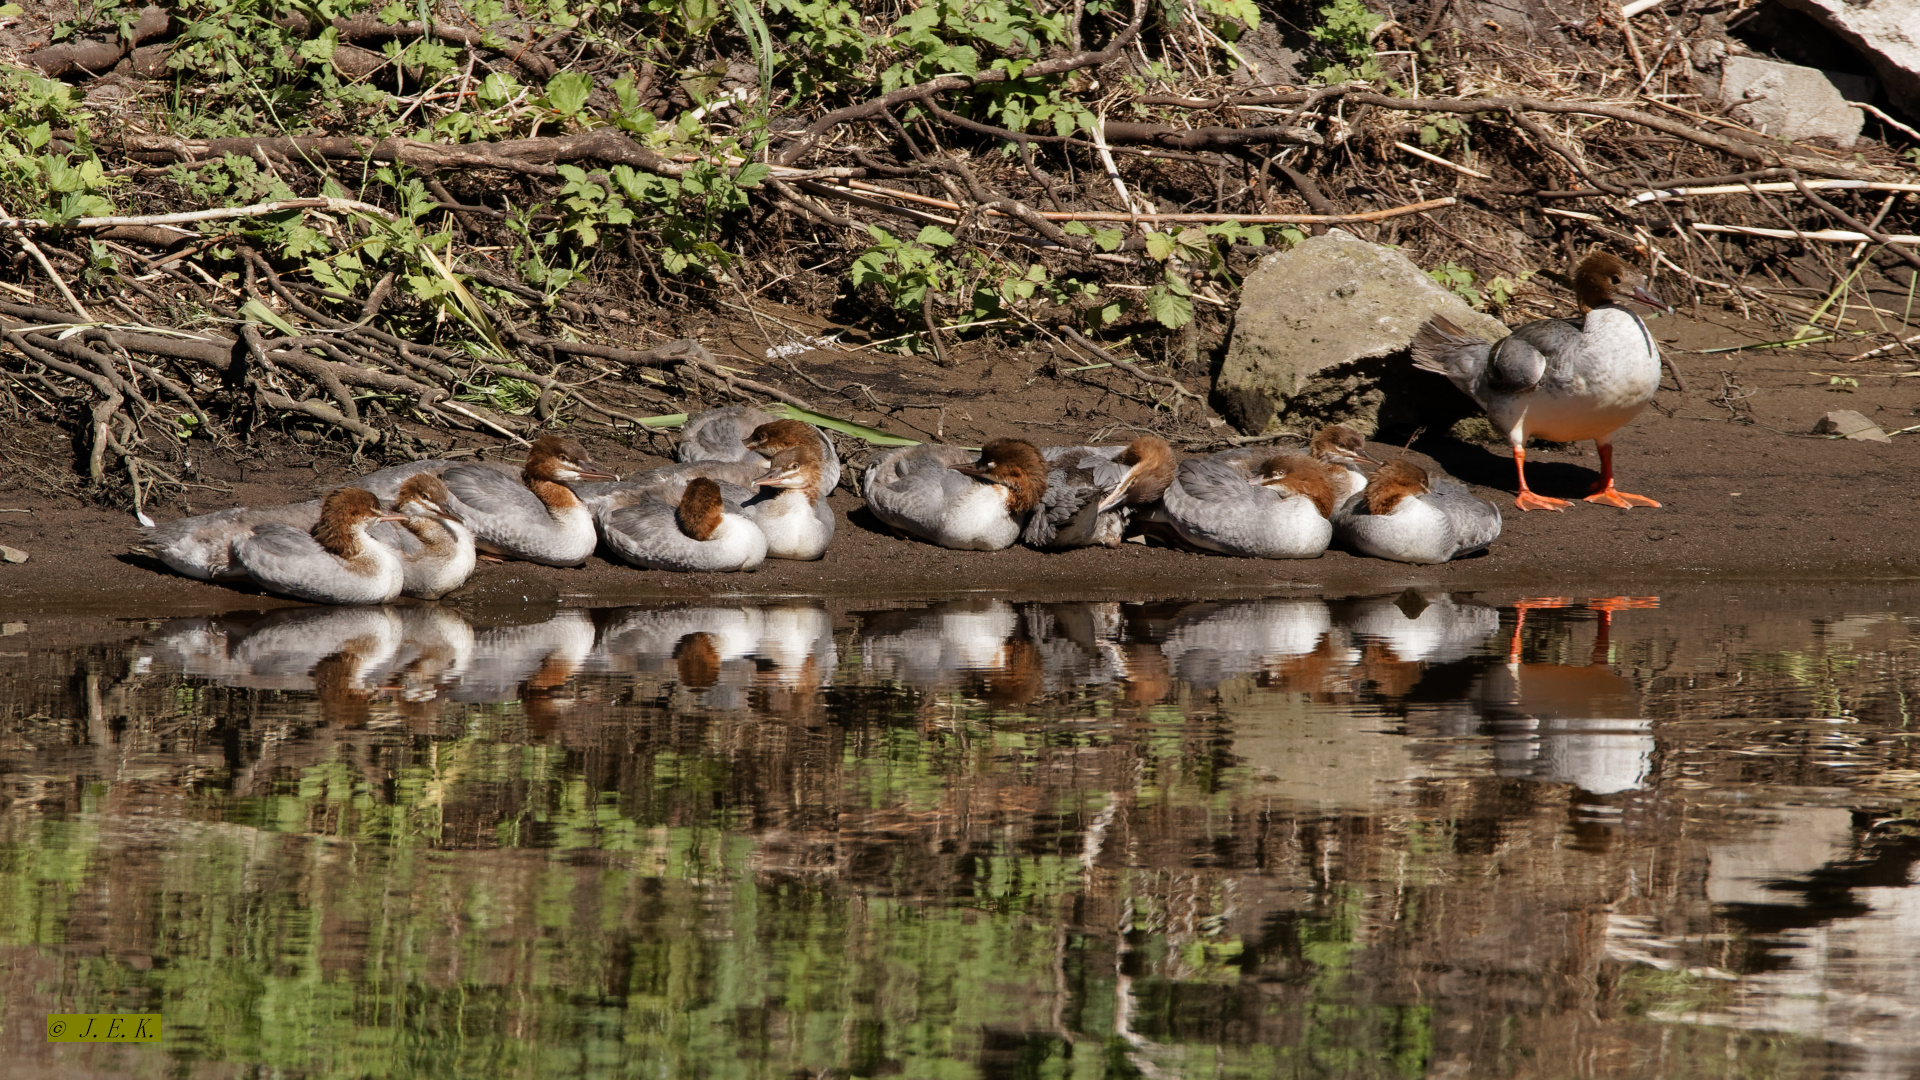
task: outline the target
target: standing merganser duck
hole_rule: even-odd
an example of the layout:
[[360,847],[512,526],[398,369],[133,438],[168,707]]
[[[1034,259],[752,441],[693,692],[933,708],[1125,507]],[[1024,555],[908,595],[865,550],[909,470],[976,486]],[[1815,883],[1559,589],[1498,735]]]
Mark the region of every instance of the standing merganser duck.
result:
[[697,572],[731,572],[757,569],[767,556],[767,540],[758,527],[743,513],[736,502],[723,498],[721,485],[710,478],[698,477],[689,480],[676,503],[667,501],[654,491],[636,490],[610,502],[600,513],[599,523],[608,546],[624,560],[642,568]]
[[1046,448],[1040,452],[1049,464],[1045,494],[1027,524],[1022,538],[1033,547],[1060,549],[1098,545],[1112,547],[1120,544],[1135,513],[1158,502],[1173,479],[1176,462],[1171,446],[1161,437],[1148,435],[1123,446],[1067,446]]
[[1653,400],[1659,386],[1661,362],[1656,343],[1640,317],[1614,302],[1618,296],[1671,312],[1671,308],[1644,289],[1642,276],[1613,254],[1598,251],[1581,261],[1574,274],[1574,289],[1584,315],[1579,319],[1547,319],[1524,324],[1494,345],[1476,339],[1437,315],[1420,330],[1412,345],[1415,367],[1443,374],[1481,406],[1510,443],[1518,476],[1518,508],[1564,510],[1569,501],[1537,495],[1528,488],[1524,472],[1526,438],[1530,436],[1558,442],[1594,440],[1601,458],[1602,480],[1586,501],[1623,508],[1661,505],[1653,499],[1616,490],[1612,464],[1612,436]]
[[280,523],[263,524],[233,543],[233,556],[250,577],[270,592],[319,603],[338,604],[382,604],[399,596],[406,577],[399,552],[368,537],[368,527],[379,521],[405,521],[401,515],[382,512],[375,497],[366,490],[348,487],[335,490],[324,497],[319,522],[309,532]]
[[1335,509],[1335,485],[1342,482],[1335,469],[1303,454],[1280,454],[1261,459],[1242,449],[1182,462],[1162,500],[1162,515],[1184,541],[1200,549],[1245,557],[1270,558],[1315,558],[1324,552],[1333,535],[1330,517]]
[[1441,563],[1485,549],[1499,536],[1503,522],[1498,508],[1449,476],[1434,476],[1414,463],[1402,460],[1389,463],[1377,471],[1362,492],[1347,501],[1334,515],[1334,529],[1342,541],[1360,554],[1409,563]]
[[1368,478],[1357,466],[1361,464],[1380,465],[1380,461],[1366,453],[1364,439],[1355,431],[1342,425],[1332,424],[1320,427],[1311,438],[1308,450],[1310,456],[1336,469],[1339,482],[1336,486],[1336,507],[1366,486]]
[[825,462],[818,446],[804,441],[775,451],[765,474],[754,481],[764,491],[742,504],[742,511],[759,527],[767,542],[767,557],[800,560],[817,560],[824,555],[834,533],[835,517],[824,496],[831,490],[825,483]]
[[264,524],[283,524],[305,532],[320,520],[321,500],[311,501],[268,509],[239,507],[141,528],[143,538],[138,547],[156,557],[181,574],[203,581],[245,581],[249,575],[232,557],[232,545]]
[[838,484],[841,473],[840,460],[831,440],[819,429],[802,421],[776,418],[762,410],[749,406],[730,406],[697,413],[682,426],[682,438],[675,451],[676,460],[683,463],[702,461],[747,461],[764,466],[781,449],[811,443],[820,449],[822,461],[822,493],[830,493]]
[[882,455],[869,467],[863,479],[863,493],[875,516],[890,526],[943,547],[961,550],[1002,550],[1014,544],[1029,516],[1046,495],[1048,464],[1037,448],[1022,439],[1000,439],[987,443],[977,457],[961,448],[936,444],[899,448]]
[[403,595],[434,601],[464,584],[476,565],[476,549],[473,533],[452,509],[452,495],[440,477],[422,472],[402,482],[394,503],[394,512],[404,516],[404,520],[374,525],[368,535],[400,553],[404,571]]
[[388,468],[362,478],[359,484],[388,501],[397,497],[401,484],[411,476],[428,473],[440,476],[453,498],[451,508],[471,530],[480,551],[555,566],[580,566],[598,543],[593,516],[568,485],[581,481],[617,479],[594,464],[578,440],[549,435],[533,442],[517,483],[509,473],[482,464],[433,459]]

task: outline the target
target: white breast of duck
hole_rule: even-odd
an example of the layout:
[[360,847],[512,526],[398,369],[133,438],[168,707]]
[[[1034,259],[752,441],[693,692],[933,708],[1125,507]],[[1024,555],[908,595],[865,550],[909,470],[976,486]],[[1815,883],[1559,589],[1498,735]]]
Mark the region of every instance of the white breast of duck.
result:
[[768,494],[752,500],[742,508],[764,534],[768,557],[799,560],[815,560],[824,556],[834,531],[834,517],[824,501],[822,454],[811,440],[776,451],[766,474],[756,481]]
[[1525,423],[1528,434],[1558,442],[1603,438],[1632,420],[1654,397],[1660,381],[1660,358],[1650,333],[1637,314],[1610,303],[1587,312],[1577,349],[1550,362],[1538,390],[1525,400]]
[[372,494],[357,488],[342,488],[330,493],[323,502],[320,518],[310,532],[275,523],[264,525],[234,544],[234,557],[260,585],[274,593],[312,602],[334,604],[380,604],[398,597],[404,582],[404,571],[397,551],[368,537],[367,530],[374,522],[404,520],[397,515],[383,513]]
[[947,503],[938,520],[936,543],[949,548],[965,550],[1003,550],[1017,541],[1028,517],[1046,493],[1048,465],[1037,448],[1021,439],[999,439],[986,443],[976,463],[956,467],[953,471],[981,480]]
[[403,594],[423,599],[436,600],[464,584],[476,566],[477,554],[473,533],[453,509],[453,497],[440,477],[430,474],[421,474],[408,478],[401,486],[394,508],[407,519],[403,522],[375,527],[374,538],[395,547],[400,554],[404,572]]

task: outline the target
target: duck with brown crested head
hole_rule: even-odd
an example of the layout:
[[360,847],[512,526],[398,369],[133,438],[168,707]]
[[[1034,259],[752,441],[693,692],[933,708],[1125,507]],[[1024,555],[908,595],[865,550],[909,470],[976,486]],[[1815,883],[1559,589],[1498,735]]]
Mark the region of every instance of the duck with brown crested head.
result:
[[444,481],[452,500],[451,508],[472,531],[478,550],[496,555],[556,566],[576,566],[584,562],[598,543],[592,513],[570,486],[584,481],[617,479],[596,465],[578,440],[546,434],[532,444],[516,481],[511,473],[487,464],[433,459],[388,468],[362,478],[358,483],[389,502],[397,497],[401,485],[412,476],[432,473]]
[[1341,502],[1366,486],[1368,476],[1359,469],[1359,465],[1380,465],[1380,461],[1366,452],[1364,439],[1357,431],[1340,424],[1328,424],[1319,428],[1310,439],[1308,450],[1310,456],[1337,470],[1340,482],[1337,486],[1337,501]]
[[1333,516],[1336,535],[1342,543],[1360,554],[1409,563],[1440,563],[1484,550],[1499,536],[1503,522],[1498,508],[1446,474],[1430,472],[1408,460],[1390,462],[1377,471],[1362,492],[1349,499]]
[[688,480],[676,500],[670,501],[657,492],[639,491],[600,510],[599,525],[609,548],[627,562],[641,568],[691,572],[731,572],[757,569],[767,556],[767,541],[759,527],[742,512],[737,502],[726,498],[721,484],[704,476]]
[[399,597],[404,583],[404,568],[397,551],[368,537],[368,528],[377,522],[406,520],[400,515],[383,512],[374,496],[366,490],[349,487],[330,492],[323,501],[319,520],[309,532],[279,522],[263,524],[233,544],[233,557],[268,592],[314,602],[332,604],[381,604]]
[[863,476],[862,491],[873,514],[891,527],[946,548],[961,550],[1002,550],[1017,541],[1026,522],[1047,492],[1048,463],[1035,446],[1020,439],[998,439],[988,442],[977,455],[960,447],[932,444],[893,449],[878,457]]
[[681,429],[681,439],[674,451],[677,462],[744,462],[764,467],[780,449],[809,444],[820,449],[823,493],[832,493],[841,476],[841,463],[832,441],[818,428],[799,420],[778,418],[753,406],[730,406],[703,411],[690,417]]
[[1023,540],[1031,546],[1052,549],[1120,545],[1135,515],[1158,503],[1173,478],[1177,460],[1171,446],[1160,436],[1146,435],[1120,446],[1051,446],[1040,451],[1049,465],[1045,494],[1024,528]]
[[1574,274],[1574,289],[1583,314],[1577,319],[1546,319],[1524,324],[1495,344],[1480,341],[1437,315],[1416,336],[1412,349],[1416,368],[1443,374],[1484,409],[1495,427],[1507,437],[1516,465],[1519,509],[1564,510],[1569,501],[1537,495],[1528,487],[1524,470],[1527,437],[1563,442],[1594,440],[1599,450],[1602,476],[1586,501],[1623,508],[1661,505],[1651,498],[1616,490],[1613,472],[1613,436],[1653,399],[1660,383],[1661,360],[1655,341],[1640,317],[1617,302],[1626,299],[1671,312],[1671,308],[1645,289],[1643,277],[1615,255],[1602,251],[1582,259]]
[[375,524],[369,533],[372,538],[396,550],[401,556],[404,572],[403,595],[436,601],[463,584],[474,570],[477,555],[473,533],[452,507],[455,502],[443,479],[428,472],[409,477],[400,487],[392,508],[405,520]]
[[1338,470],[1305,454],[1290,453],[1259,455],[1242,450],[1182,461],[1161,502],[1161,515],[1186,544],[1201,550],[1246,557],[1269,558],[1313,558],[1323,553],[1333,535],[1330,519],[1345,481]]

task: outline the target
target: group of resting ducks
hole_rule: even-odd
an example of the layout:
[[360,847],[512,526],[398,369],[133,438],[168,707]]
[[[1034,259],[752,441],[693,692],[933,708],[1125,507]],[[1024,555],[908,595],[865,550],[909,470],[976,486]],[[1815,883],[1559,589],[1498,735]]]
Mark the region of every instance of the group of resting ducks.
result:
[[[175,570],[201,580],[252,580],[270,592],[325,604],[383,603],[405,595],[435,600],[463,584],[481,554],[560,566],[580,565],[600,544],[628,563],[650,569],[717,572],[752,570],[768,558],[818,560],[832,539],[835,518],[825,499],[839,483],[842,465],[832,441],[813,425],[737,405],[701,413],[687,421],[674,463],[621,480],[597,466],[577,440],[547,435],[533,444],[519,475],[485,463],[431,459],[383,469],[315,501],[270,509],[238,508],[146,528],[145,547]],[[1453,479],[1405,460],[1378,463],[1357,433],[1337,425],[1320,428],[1304,453],[1245,447],[1182,461],[1155,435],[1120,446],[1038,446],[1020,439],[995,439],[978,451],[928,443],[884,451],[867,468],[859,487],[874,517],[901,533],[953,549],[1001,550],[1021,541],[1043,550],[1113,545],[1142,532],[1175,546],[1246,557],[1311,559],[1337,542],[1362,555],[1432,564],[1485,550],[1501,533],[1500,510]],[[1519,509],[1561,509],[1568,503],[1531,492],[1524,475],[1524,439],[1595,440],[1601,454],[1602,482],[1588,501],[1622,507],[1659,504],[1614,488],[1610,436],[1650,401],[1659,383],[1660,355],[1640,318],[1614,302],[1617,296],[1660,306],[1620,259],[1604,252],[1584,259],[1574,274],[1583,317],[1530,323],[1490,346],[1436,316],[1413,342],[1415,366],[1442,373],[1475,399],[1508,437],[1519,473]]]

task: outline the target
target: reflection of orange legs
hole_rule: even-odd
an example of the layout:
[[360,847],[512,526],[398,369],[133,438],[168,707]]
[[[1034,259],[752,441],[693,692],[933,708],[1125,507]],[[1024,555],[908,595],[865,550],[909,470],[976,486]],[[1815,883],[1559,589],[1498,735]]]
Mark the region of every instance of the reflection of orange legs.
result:
[[1512,637],[1510,642],[1509,663],[1517,665],[1520,661],[1521,638],[1526,616],[1529,611],[1557,609],[1569,607],[1572,603],[1571,599],[1566,597],[1538,597],[1518,599],[1514,605],[1516,620]]
[[1600,622],[1593,650],[1591,663],[1597,665],[1607,663],[1610,659],[1610,628],[1612,614],[1618,611],[1656,608],[1660,605],[1658,596],[1638,597],[1616,596],[1603,598],[1590,598],[1586,604],[1587,608],[1598,613]]
[[1597,442],[1602,468],[1602,478],[1594,493],[1587,496],[1585,501],[1623,508],[1638,506],[1658,508],[1662,504],[1648,497],[1618,491],[1615,487],[1612,460],[1613,446],[1606,442]]
[[1514,504],[1523,511],[1543,509],[1547,510],[1562,511],[1571,503],[1566,500],[1542,496],[1532,492],[1527,483],[1525,475],[1525,450],[1523,445],[1513,445],[1512,450],[1518,478],[1518,494]]

